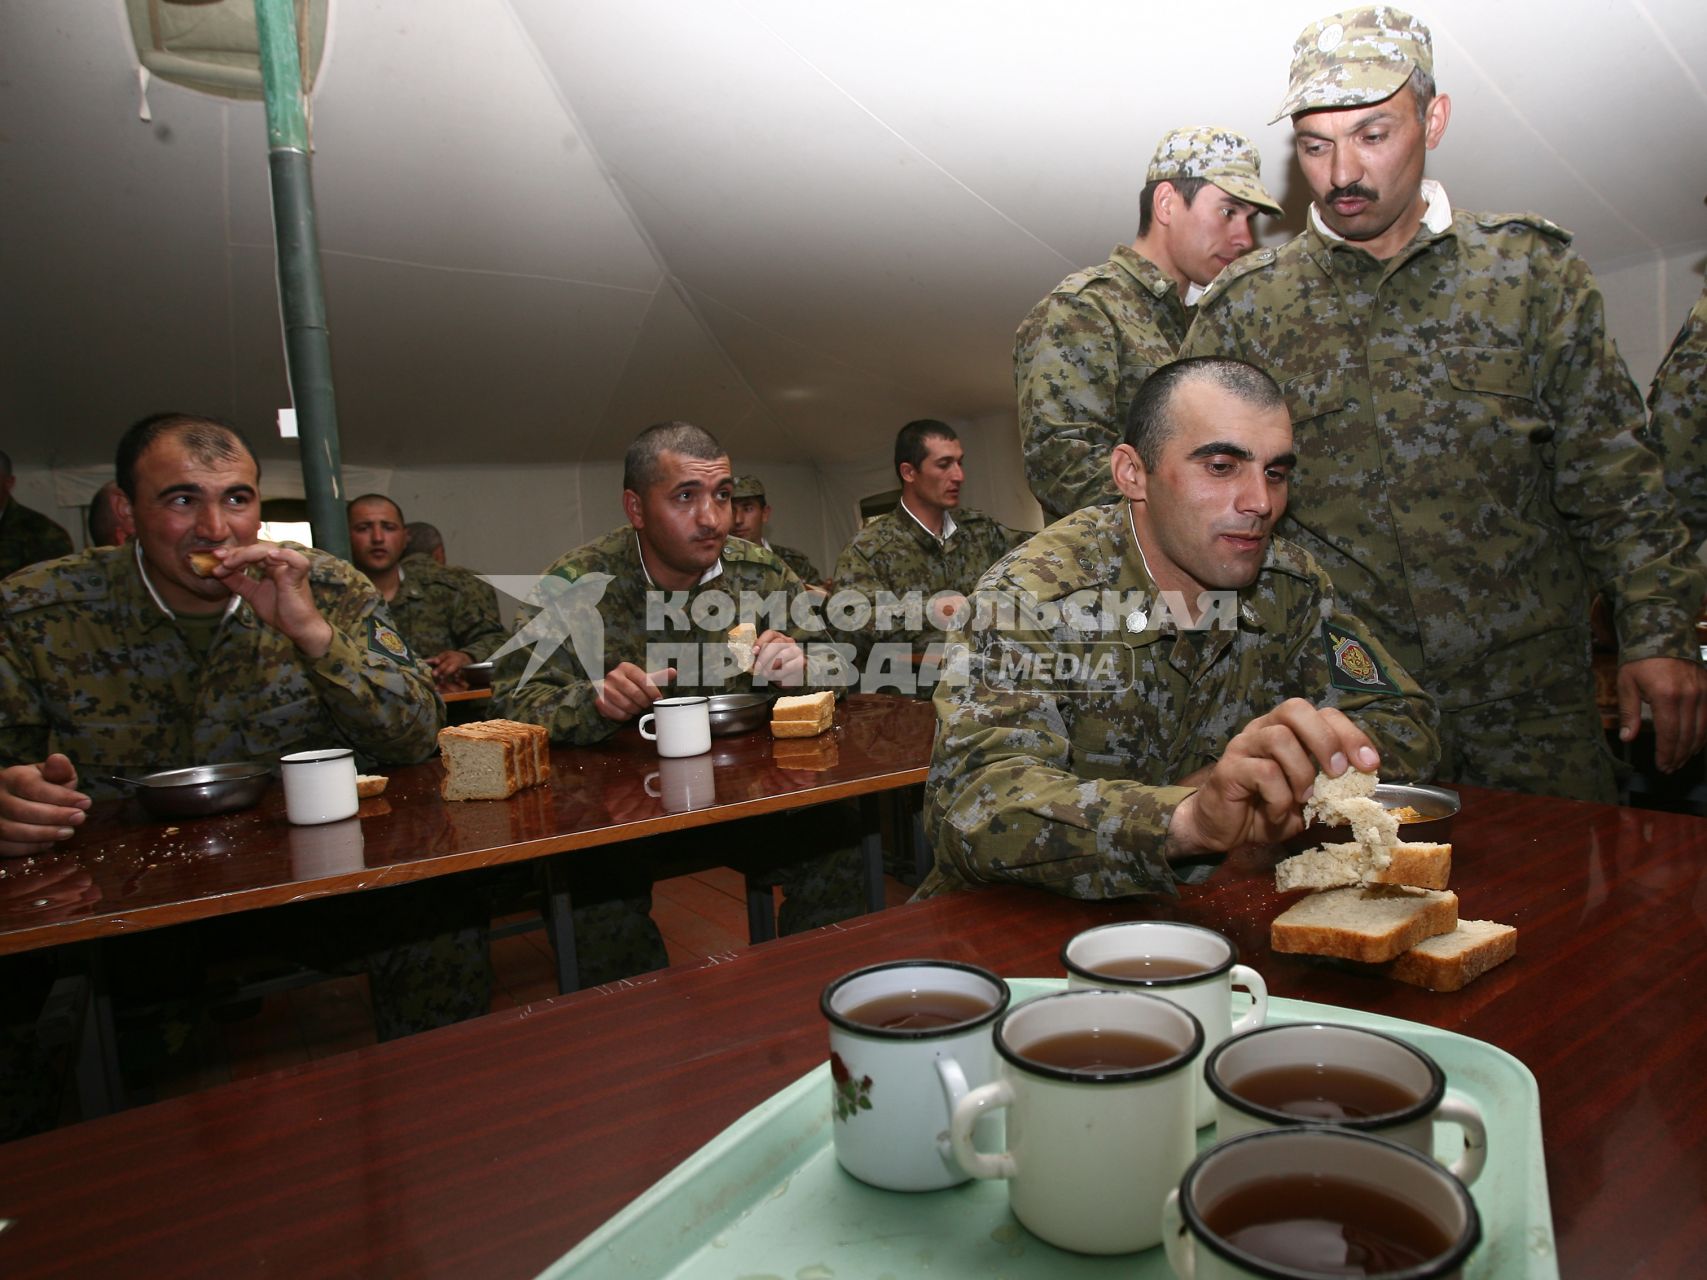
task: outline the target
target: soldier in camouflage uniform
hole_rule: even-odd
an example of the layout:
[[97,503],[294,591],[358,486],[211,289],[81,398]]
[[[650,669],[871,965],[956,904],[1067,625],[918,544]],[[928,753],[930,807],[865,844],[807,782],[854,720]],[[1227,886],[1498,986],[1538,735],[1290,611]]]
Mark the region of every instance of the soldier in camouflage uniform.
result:
[[1200,880],[1214,867],[1199,860],[1246,843],[1282,840],[1302,828],[1301,805],[1319,767],[1335,777],[1349,764],[1393,778],[1427,777],[1438,753],[1431,702],[1357,619],[1344,611],[1327,577],[1306,552],[1269,535],[1284,509],[1293,447],[1281,392],[1259,370],[1227,360],[1166,364],[1139,390],[1126,439],[1112,453],[1111,470],[1123,502],[1081,510],[1050,527],[990,571],[978,586],[978,604],[1015,603],[1013,621],[965,631],[966,669],[947,675],[935,694],[939,725],[927,789],[926,820],[937,861],[919,896],[984,882],[1012,881],[1083,899],[1173,890],[1177,879]]
[[1650,388],[1646,440],[1664,461],[1666,486],[1676,502],[1689,533],[1689,546],[1699,549],[1707,539],[1707,290],[1703,292],[1676,337]]
[[12,500],[16,480],[9,455],[0,450],[0,580],[26,565],[71,554],[74,548],[69,534],[53,520]]
[[467,571],[441,566],[428,556],[405,557],[406,529],[400,508],[387,496],[371,494],[353,499],[347,508],[353,560],[383,596],[393,621],[409,647],[433,673],[440,689],[465,688],[462,668],[472,662],[483,662],[506,638],[494,589]]
[[1023,451],[1028,482],[1050,521],[1085,506],[1117,501],[1107,462],[1123,431],[1128,407],[1150,371],[1174,358],[1188,328],[1191,305],[1220,270],[1254,245],[1251,224],[1259,209],[1278,215],[1282,210],[1260,181],[1260,154],[1245,136],[1219,126],[1195,126],[1174,130],[1162,138],[1151,161],[1140,196],[1138,233],[1130,246],[1117,246],[1106,263],[1068,276],[1028,314],[1016,333],[1014,360]]
[[1307,230],[1283,247],[1254,253],[1223,273],[1203,298],[1182,354],[1239,356],[1268,370],[1287,392],[1301,454],[1284,533],[1310,551],[1385,645],[1441,705],[1442,777],[1500,787],[1610,801],[1617,796],[1590,675],[1589,600],[1597,587],[1612,599],[1619,632],[1621,737],[1634,737],[1643,700],[1652,705],[1658,766],[1673,771],[1702,745],[1707,678],[1692,657],[1690,626],[1702,586],[1654,455],[1638,443],[1641,399],[1605,328],[1603,299],[1565,232],[1536,215],[1453,212],[1440,185],[1422,179],[1425,153],[1441,140],[1451,107],[1434,89],[1430,35],[1416,19],[1391,7],[1351,11],[1311,24],[1299,38],[1281,116],[1292,115],[1299,163],[1315,197]]
[[757,544],[774,553],[806,584],[814,585],[823,581],[822,576],[805,552],[784,545],[772,543],[766,536],[766,529],[771,516],[771,507],[768,503],[762,481],[752,475],[736,477],[732,494],[733,536]]
[[[964,452],[951,426],[927,418],[906,424],[897,435],[893,462],[903,490],[898,507],[862,527],[843,550],[836,564],[831,612],[838,639],[854,650],[865,690],[902,689],[927,698],[936,679],[935,668],[947,628],[986,568],[1030,535],[960,504]],[[880,599],[912,600],[911,609],[883,610]],[[864,607],[845,615],[837,604],[842,596]]]
[[[662,697],[780,688],[787,693],[824,682],[798,640],[810,634],[789,614],[788,603],[806,588],[770,550],[729,536],[732,480],[727,456],[709,433],[683,422],[648,427],[631,446],[625,461],[624,504],[629,523],[559,558],[541,579],[542,608],[523,607],[510,642],[496,653],[495,713],[547,727],[554,742],[588,745],[604,741]],[[660,836],[607,852],[567,857],[580,980],[587,986],[669,963],[650,911],[651,864],[727,846],[726,864],[748,871],[776,871],[786,896],[777,920],[781,933],[799,932],[861,912],[858,854],[844,846],[851,813],[832,804],[694,833],[689,840]],[[740,671],[727,644],[730,627],[742,620],[754,622],[759,632],[752,671]],[[782,616],[738,617],[744,599],[775,601]]]
[[[21,572],[0,589],[0,855],[36,853],[71,835],[94,796],[114,794],[103,776],[244,759],[272,760],[291,751],[340,745],[353,748],[364,766],[417,762],[431,753],[444,710],[424,669],[411,657],[370,584],[347,563],[309,548],[260,542],[259,467],[245,441],[225,425],[174,413],[142,420],[120,442],[117,471],[138,528],[130,547],[97,549]],[[370,974],[377,1032],[387,1038],[487,1011],[490,981],[482,927],[448,882],[430,882],[282,910],[294,923],[298,952],[322,967],[365,968]],[[109,968],[150,996],[166,968],[195,984],[200,966],[176,961],[222,930],[217,922],[119,940]],[[188,557],[211,550],[222,563],[211,577],[196,573]],[[271,930],[284,915],[254,913],[243,927]],[[150,1033],[182,1038],[189,1030],[168,1020]]]

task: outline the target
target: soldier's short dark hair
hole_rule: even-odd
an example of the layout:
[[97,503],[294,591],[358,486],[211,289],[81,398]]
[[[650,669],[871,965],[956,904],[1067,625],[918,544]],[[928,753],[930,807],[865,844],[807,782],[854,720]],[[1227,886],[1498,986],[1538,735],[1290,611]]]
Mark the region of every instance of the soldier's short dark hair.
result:
[[217,418],[174,411],[151,414],[131,425],[120,439],[115,456],[115,474],[119,486],[132,502],[136,501],[135,470],[140,457],[160,438],[171,435],[181,441],[196,461],[204,465],[234,461],[247,457],[254,466],[258,482],[261,472],[261,464],[246,436],[237,428]]
[[1148,234],[1153,218],[1155,191],[1165,181],[1178,192],[1187,207],[1191,206],[1199,192],[1206,186],[1211,184],[1209,178],[1181,176],[1170,178],[1158,179],[1146,183],[1140,194],[1140,215],[1137,237],[1142,238]]
[[387,495],[376,493],[368,493],[358,496],[348,501],[346,509],[347,517],[352,514],[355,506],[363,502],[376,501],[384,502],[392,506],[397,515],[399,524],[404,524],[404,517],[400,505],[392,498]]
[[424,555],[431,555],[445,545],[441,532],[433,525],[423,521],[416,521],[406,524],[407,537],[405,556]]
[[715,461],[726,456],[726,451],[707,430],[683,421],[669,421],[649,426],[636,437],[625,454],[623,481],[624,489],[643,494],[660,479],[660,457],[665,452],[672,452],[685,457],[705,461]]
[[957,434],[947,423],[933,419],[920,419],[905,424],[897,434],[894,450],[894,467],[899,478],[902,463],[918,468],[928,455],[927,441],[931,439],[958,440]]
[[1417,67],[1412,72],[1406,83],[1413,91],[1419,122],[1425,121],[1428,107],[1436,95],[1436,84],[1432,75]]
[[1146,469],[1153,470],[1159,465],[1161,448],[1175,428],[1171,406],[1180,387],[1194,381],[1209,381],[1256,408],[1286,408],[1285,396],[1270,375],[1257,366],[1239,360],[1216,357],[1196,357],[1177,360],[1158,368],[1141,386],[1128,411],[1123,442],[1137,451]]

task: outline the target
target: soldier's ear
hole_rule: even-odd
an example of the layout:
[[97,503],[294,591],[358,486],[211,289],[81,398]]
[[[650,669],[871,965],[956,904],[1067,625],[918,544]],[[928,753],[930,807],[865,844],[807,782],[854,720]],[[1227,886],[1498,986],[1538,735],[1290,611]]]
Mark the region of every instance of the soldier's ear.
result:
[[1110,464],[1112,478],[1116,487],[1125,498],[1134,501],[1144,501],[1147,491],[1147,473],[1141,458],[1132,446],[1122,443],[1112,450]]
[[1425,149],[1432,150],[1437,148],[1443,136],[1449,122],[1451,111],[1451,101],[1449,95],[1439,94],[1432,99],[1425,110],[1424,122],[1425,140]]
[[625,515],[632,528],[639,529],[644,528],[644,514],[643,505],[639,494],[632,490],[624,489],[622,501]]
[[898,468],[898,475],[903,484],[915,483],[919,474],[918,468],[908,463],[901,463]]

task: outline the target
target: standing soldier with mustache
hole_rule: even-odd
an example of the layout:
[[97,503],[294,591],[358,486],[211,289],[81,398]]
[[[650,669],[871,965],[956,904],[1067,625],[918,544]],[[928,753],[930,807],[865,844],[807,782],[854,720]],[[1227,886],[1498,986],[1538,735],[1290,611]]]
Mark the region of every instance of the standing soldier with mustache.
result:
[[1306,230],[1281,248],[1256,252],[1225,270],[1202,300],[1181,356],[1236,356],[1266,369],[1284,389],[1300,456],[1282,534],[1309,551],[1390,652],[1440,703],[1441,777],[1509,789],[1611,802],[1617,789],[1593,692],[1588,617],[1596,589],[1613,603],[1620,645],[1620,738],[1631,741],[1650,705],[1658,768],[1674,772],[1707,740],[1707,677],[1693,650],[1692,623],[1703,585],[1656,457],[1637,441],[1645,420],[1640,395],[1607,333],[1601,292],[1563,230],[1533,214],[1479,214],[1452,209],[1440,184],[1423,179],[1424,157],[1443,139],[1451,101],[1435,92],[1430,32],[1415,17],[1386,6],[1353,10],[1311,23],[1295,45],[1289,89],[1276,117],[1292,117],[1297,159],[1314,198]]

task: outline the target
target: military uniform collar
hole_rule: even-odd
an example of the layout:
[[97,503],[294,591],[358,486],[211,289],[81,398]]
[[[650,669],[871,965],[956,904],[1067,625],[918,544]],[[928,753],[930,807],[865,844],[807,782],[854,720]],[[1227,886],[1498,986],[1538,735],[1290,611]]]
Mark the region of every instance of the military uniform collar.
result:
[[[660,590],[647,567],[637,530],[631,530],[634,554],[649,590]],[[695,586],[702,586],[719,577],[724,572],[721,551],[718,558],[701,576]]]
[[[164,601],[148,574],[140,539],[133,539],[134,553],[134,560],[140,580],[152,602],[167,619],[174,619],[177,615]],[[227,604],[221,617],[222,622],[229,619],[244,603],[242,597],[233,594]]]
[[905,514],[930,541],[939,547],[945,546],[958,527],[951,511],[945,509],[942,516],[942,531],[940,535],[932,532],[910,509],[903,498],[898,503],[898,509]]
[[[1176,280],[1129,244],[1116,246],[1110,258],[1129,274],[1144,289],[1158,299],[1165,298],[1169,292],[1177,292]],[[1190,306],[1196,299],[1188,296],[1184,301]],[[1200,287],[1197,291],[1200,297],[1202,291]]]

